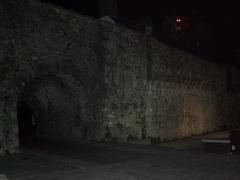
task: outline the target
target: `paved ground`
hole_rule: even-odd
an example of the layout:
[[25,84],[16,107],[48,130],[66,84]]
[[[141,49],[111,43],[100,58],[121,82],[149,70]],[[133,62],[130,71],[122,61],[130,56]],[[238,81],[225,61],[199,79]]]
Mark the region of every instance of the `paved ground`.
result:
[[160,145],[144,145],[88,144],[63,144],[55,142],[41,143],[30,149],[22,149],[22,153],[17,155],[4,157],[0,158],[0,174],[5,174],[11,180],[28,180],[32,179],[41,180],[73,179],[80,180],[145,180],[223,180],[236,180],[240,179],[240,156],[227,154],[207,154],[202,151],[200,137],[197,137]]

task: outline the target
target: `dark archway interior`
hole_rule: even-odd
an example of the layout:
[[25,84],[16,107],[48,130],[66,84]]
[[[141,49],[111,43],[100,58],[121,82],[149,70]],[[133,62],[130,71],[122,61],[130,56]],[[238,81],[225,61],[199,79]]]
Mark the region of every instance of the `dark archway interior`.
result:
[[19,140],[20,146],[31,146],[33,143],[33,137],[36,125],[34,121],[33,114],[33,113],[30,107],[23,101],[19,101],[17,107],[17,113],[19,132]]
[[42,74],[41,76],[37,76],[33,79],[25,84],[19,92],[17,106],[17,115],[19,130],[19,142],[21,147],[25,147],[33,149],[37,148],[38,149],[43,147],[53,141],[62,142],[80,142],[94,139],[98,133],[98,129],[95,127],[100,127],[96,118],[95,120],[96,114],[95,109],[93,110],[91,104],[92,100],[87,98],[86,97],[81,84],[71,76],[54,74]]

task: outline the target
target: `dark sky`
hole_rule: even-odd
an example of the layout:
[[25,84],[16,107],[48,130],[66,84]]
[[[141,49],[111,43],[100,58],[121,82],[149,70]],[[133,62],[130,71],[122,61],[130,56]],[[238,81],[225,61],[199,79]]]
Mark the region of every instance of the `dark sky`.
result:
[[[232,62],[236,61],[237,52],[239,48],[240,30],[240,10],[239,6],[237,2],[227,1],[224,2],[220,1],[197,1],[193,0],[188,2],[179,0],[178,1],[170,0],[162,1],[164,0],[118,0],[119,15],[123,18],[128,19],[132,19],[149,15],[153,18],[158,19],[160,23],[162,17],[168,15],[188,15],[193,16],[198,19],[205,22],[210,29],[212,33],[213,38],[217,45],[217,53],[220,60],[228,63],[227,61]],[[81,14],[89,15],[94,17],[98,17],[99,11],[99,7],[98,0],[42,0],[54,3],[73,10]]]
[[[117,0],[122,14],[129,16],[152,15],[158,15],[172,13],[183,13],[187,14],[191,13],[198,14],[203,16],[222,17],[225,19],[228,19],[239,15],[239,6],[237,2],[229,1],[223,1],[225,2],[219,1],[220,2],[208,0],[210,1],[197,0],[199,1],[194,0],[190,1],[176,0]],[[55,4],[59,4],[67,8],[70,8],[80,12],[82,11],[86,13],[97,13],[98,5],[98,0],[42,0],[45,1],[54,2]]]

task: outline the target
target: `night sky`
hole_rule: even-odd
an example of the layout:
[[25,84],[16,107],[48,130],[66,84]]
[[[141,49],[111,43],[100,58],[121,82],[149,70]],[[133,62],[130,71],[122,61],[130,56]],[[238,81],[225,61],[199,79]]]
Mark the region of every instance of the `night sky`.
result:
[[[118,12],[121,19],[134,19],[146,16],[150,16],[154,21],[155,25],[162,23],[163,17],[170,15],[187,15],[199,20],[205,23],[211,33],[211,37],[216,45],[216,56],[210,60],[219,63],[232,64],[236,64],[238,60],[238,56],[240,35],[239,36],[240,28],[240,13],[238,4],[230,2],[231,1],[219,2],[195,1],[191,1],[191,2],[167,0],[168,1],[154,0],[118,0]],[[90,16],[98,18],[99,13],[99,7],[98,0],[43,0],[62,6],[65,8],[71,9],[81,14]]]

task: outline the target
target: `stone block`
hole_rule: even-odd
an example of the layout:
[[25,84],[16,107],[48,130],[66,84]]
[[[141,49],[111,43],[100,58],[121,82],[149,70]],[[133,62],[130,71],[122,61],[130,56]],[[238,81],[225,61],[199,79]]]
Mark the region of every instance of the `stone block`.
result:
[[226,154],[231,153],[231,141],[226,139],[202,139],[202,142],[204,146],[204,151],[208,153],[209,153]]

